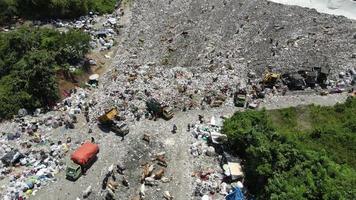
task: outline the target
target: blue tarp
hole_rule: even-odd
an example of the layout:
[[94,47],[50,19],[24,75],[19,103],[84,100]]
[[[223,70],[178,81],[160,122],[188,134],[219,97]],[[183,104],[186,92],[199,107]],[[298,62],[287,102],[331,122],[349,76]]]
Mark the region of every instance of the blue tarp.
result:
[[239,187],[238,189],[237,186],[232,193],[228,194],[225,198],[227,200],[245,200],[244,196]]

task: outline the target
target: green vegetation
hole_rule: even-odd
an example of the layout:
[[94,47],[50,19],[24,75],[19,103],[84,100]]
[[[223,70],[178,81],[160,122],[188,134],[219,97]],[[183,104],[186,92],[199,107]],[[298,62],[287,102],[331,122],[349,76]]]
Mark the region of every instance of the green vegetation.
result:
[[14,16],[18,16],[23,17],[34,19],[45,18],[73,18],[88,14],[89,11],[96,12],[102,14],[106,13],[110,13],[114,11],[117,0],[0,0],[0,23]]
[[331,107],[311,106],[299,108],[292,108],[270,111],[251,111],[235,113],[233,117],[225,122],[223,130],[229,137],[231,148],[245,160],[244,167],[246,174],[247,185],[256,199],[331,199],[356,199],[356,121],[356,99],[348,99],[346,103]]
[[324,107],[312,105],[302,108],[292,108],[270,111],[268,114],[269,118],[272,119],[274,125],[278,133],[294,141],[300,149],[308,149],[318,151],[325,151],[331,159],[340,164],[346,164],[350,166],[356,167],[356,100],[351,101],[351,100],[343,104],[339,104],[333,107]]
[[21,28],[18,30],[0,34],[0,118],[9,118],[21,108],[34,109],[38,107],[53,105],[58,98],[57,84],[55,79],[57,70],[68,74],[69,66],[78,63],[89,50],[89,46],[90,36],[82,32],[71,30],[66,33],[60,33],[54,30],[48,29]]

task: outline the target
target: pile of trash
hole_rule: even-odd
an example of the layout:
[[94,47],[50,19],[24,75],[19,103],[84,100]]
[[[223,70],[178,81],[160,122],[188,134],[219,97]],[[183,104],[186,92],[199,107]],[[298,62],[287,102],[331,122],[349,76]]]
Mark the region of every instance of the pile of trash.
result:
[[[225,199],[225,196],[235,191],[237,187],[244,193],[248,192],[243,188],[244,174],[241,165],[241,160],[237,157],[235,157],[226,152],[224,148],[224,144],[227,140],[226,135],[222,134],[221,130],[223,122],[223,118],[213,116],[208,123],[205,121],[203,116],[199,116],[199,123],[193,125],[189,125],[188,129],[196,140],[190,147],[190,153],[195,158],[202,156],[207,156],[212,158],[214,163],[209,162],[209,164],[204,163],[200,163],[197,171],[191,175],[196,178],[193,186],[195,189],[193,195],[203,200],[220,199]],[[207,162],[200,160],[196,160],[196,162]],[[206,158],[202,160],[208,159]]]
[[[165,156],[166,152],[159,152],[153,156],[150,162],[145,163],[142,167],[141,180],[140,179],[141,185],[139,193],[139,195],[135,198],[140,199],[144,199],[145,197],[146,186],[150,187],[154,187],[158,186],[162,183],[167,183],[171,181],[171,178],[166,176],[166,168],[168,167],[168,163],[166,158]],[[170,195],[169,191],[165,191],[164,194],[164,198],[168,200],[174,198]]]
[[56,129],[64,130],[69,129],[73,129],[77,121],[78,115],[82,113],[85,107],[91,105],[87,100],[87,91],[79,88],[72,91],[69,96],[56,106],[54,110],[43,114],[40,108],[31,114],[25,109],[20,109],[18,115],[15,119],[2,125],[0,139],[0,179],[6,179],[8,184],[2,186],[2,199],[24,199],[36,194],[37,190],[53,181],[56,181],[55,175],[65,168],[64,158],[67,154],[76,144],[71,137],[67,137],[63,138],[63,135],[54,136],[53,133]]
[[[175,111],[184,111],[198,109],[206,109],[210,107],[229,106],[234,106],[256,109],[263,102],[265,97],[276,95],[285,95],[287,91],[292,90],[282,80],[281,74],[275,77],[273,73],[270,77],[265,77],[265,82],[254,73],[252,72],[248,74],[248,81],[244,82],[243,74],[234,68],[227,68],[225,65],[211,71],[198,67],[193,69],[180,67],[169,68],[158,65],[152,62],[143,65],[129,64],[125,67],[117,66],[111,71],[103,77],[105,87],[95,91],[99,108],[97,115],[104,112],[104,108],[113,107],[117,107],[121,115],[131,122],[144,117],[149,118],[153,118],[147,111],[146,103],[151,99],[155,99],[163,104],[170,106]],[[352,69],[349,73],[345,73],[343,81],[338,81],[337,86],[345,85],[345,88],[353,83],[350,79],[352,73]],[[333,88],[331,79],[324,79],[327,88]],[[314,89],[320,89],[316,84]],[[310,85],[314,80],[309,80]],[[317,91],[311,90],[312,93]]]
[[60,20],[62,19],[51,20],[50,23],[56,28],[63,31],[67,31],[69,29],[79,29],[90,34],[92,38],[90,45],[94,50],[99,50],[101,51],[110,49],[114,44],[115,39],[118,33],[118,29],[119,25],[118,22],[120,18],[122,11],[120,8],[116,13],[103,15],[99,16],[91,12],[86,16],[82,16],[75,20]]
[[220,118],[216,118],[213,116],[209,124],[202,124],[202,120],[204,119],[201,119],[201,123],[199,124],[192,125],[193,129],[192,133],[194,137],[198,140],[192,144],[190,148],[190,153],[195,157],[202,155],[213,156],[215,156],[216,152],[214,147],[208,145],[208,141],[213,144],[220,144],[224,141],[226,140],[226,135],[220,133],[222,125],[222,119]]
[[[135,199],[140,200],[145,198],[148,187],[154,187],[158,190],[159,185],[163,183],[167,183],[171,181],[171,177],[167,177],[166,172],[166,168],[169,166],[165,157],[165,152],[160,152],[152,156],[151,160],[141,165],[141,175],[139,181],[140,182],[137,194],[132,198]],[[108,171],[102,181],[102,186],[100,194],[106,199],[119,199],[118,188],[122,186],[127,189],[129,189],[131,185],[126,172],[126,167],[124,163],[121,162],[116,164],[112,164],[108,169]],[[83,197],[86,198],[90,195],[91,191],[91,185],[85,190],[83,192]],[[168,190],[163,192],[163,197],[168,200],[173,199]]]
[[38,189],[53,181],[56,181],[55,174],[64,169],[64,164],[61,160],[68,150],[69,148],[67,143],[54,143],[47,140],[43,143],[51,143],[47,145],[41,144],[34,146],[30,143],[22,143],[22,148],[18,149],[12,146],[6,144],[5,140],[1,137],[1,160],[0,167],[1,179],[9,179],[8,184],[4,187],[3,185],[3,194],[2,198],[6,200],[17,199],[24,199],[35,194]]
[[225,105],[232,105],[232,97],[236,87],[239,85],[239,73],[233,69],[229,70],[224,67],[219,68],[214,72],[203,72],[199,74],[194,73],[189,69],[180,67],[168,68],[157,66],[153,62],[142,66],[128,66],[123,68],[119,66],[107,74],[103,79],[105,87],[95,92],[96,100],[99,113],[104,113],[104,108],[113,107],[117,107],[122,115],[126,117],[128,121],[133,121],[139,118],[150,117],[147,111],[146,102],[150,99],[156,99],[160,102],[173,108],[173,111],[183,111],[195,109],[204,109],[208,107],[213,107]]
[[356,69],[354,68],[350,68],[350,69],[340,72],[338,75],[331,79],[327,81],[329,93],[341,93],[347,91],[350,86],[354,86],[356,83]]

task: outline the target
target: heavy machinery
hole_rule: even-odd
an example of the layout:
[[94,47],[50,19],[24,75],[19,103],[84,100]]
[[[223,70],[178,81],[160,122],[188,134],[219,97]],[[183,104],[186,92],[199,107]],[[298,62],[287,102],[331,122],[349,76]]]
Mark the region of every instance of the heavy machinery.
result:
[[292,73],[287,73],[283,74],[283,80],[284,84],[286,84],[290,90],[301,90],[305,89],[306,85],[304,78],[302,75],[296,72]]
[[97,154],[99,153],[99,147],[97,144],[86,142],[88,143],[85,143],[72,153],[71,158],[71,163],[67,165],[66,172],[66,178],[74,181],[78,179],[83,173],[85,173],[88,168],[95,162],[97,158]]
[[318,76],[317,77],[317,82],[320,86],[325,87],[326,87],[326,83],[328,76],[330,72],[330,68],[326,67],[315,67],[314,66],[313,71],[317,72]]
[[246,103],[246,94],[239,94],[237,91],[234,95],[234,105],[237,107],[245,107]]
[[305,81],[306,85],[313,88],[317,83],[318,76],[318,72],[316,71],[307,71],[304,73]]
[[173,113],[171,109],[166,105],[164,105],[159,102],[155,99],[148,99],[150,100],[146,101],[147,110],[155,119],[159,117],[164,118],[162,119],[168,120],[172,118],[173,117]]
[[246,89],[242,88],[239,89],[239,90],[234,93],[234,99],[233,97],[234,105],[237,107],[245,107],[246,105],[246,93],[247,95]]
[[275,85],[280,78],[282,76],[278,73],[270,72],[271,71],[266,71],[264,75],[263,74],[263,78],[262,83],[267,87],[271,87]]
[[118,112],[116,108],[112,108],[106,112],[98,118],[100,128],[107,128],[118,135],[123,136],[127,135],[129,133],[129,129],[128,125],[124,123],[117,120],[118,116]]

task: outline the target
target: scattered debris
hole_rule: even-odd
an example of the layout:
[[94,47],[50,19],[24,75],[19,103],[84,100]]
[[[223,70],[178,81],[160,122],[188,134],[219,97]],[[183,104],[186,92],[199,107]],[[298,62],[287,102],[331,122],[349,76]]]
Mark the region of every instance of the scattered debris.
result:
[[164,191],[163,195],[166,200],[172,200],[173,199],[173,195],[172,197],[169,191]]
[[83,192],[83,198],[87,198],[91,193],[92,192],[92,188],[91,185],[87,187]]

